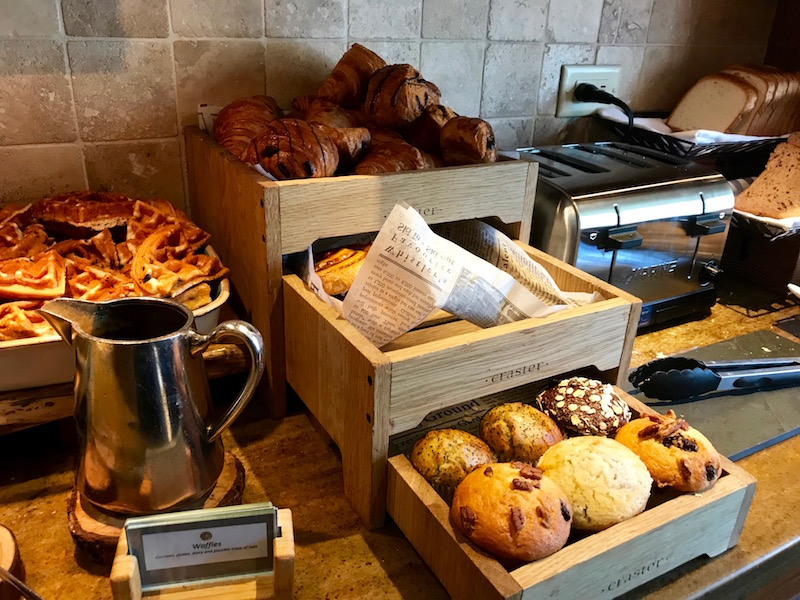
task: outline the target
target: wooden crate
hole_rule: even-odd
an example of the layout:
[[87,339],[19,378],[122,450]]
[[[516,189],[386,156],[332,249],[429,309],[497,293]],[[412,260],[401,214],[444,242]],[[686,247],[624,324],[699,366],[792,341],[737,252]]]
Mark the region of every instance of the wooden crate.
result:
[[[511,570],[474,545],[452,527],[449,517],[449,507],[402,454],[389,459],[388,512],[453,598],[511,599],[532,598],[614,598],[698,556],[715,556],[734,546],[738,541],[755,489],[755,479],[726,458],[722,460],[723,473],[713,488],[703,493],[663,496],[660,503],[655,493],[645,512],[612,527],[572,542],[551,556]],[[636,414],[654,411],[618,389]]]
[[379,527],[385,518],[388,442],[391,435],[413,429],[432,411],[579,369],[595,367],[607,381],[621,382],[627,370],[641,307],[639,299],[521,242],[517,242],[531,257],[545,267],[563,291],[599,292],[606,299],[586,306],[561,311],[544,318],[533,318],[484,329],[460,320],[411,331],[379,350],[318,297],[295,275],[285,276],[286,364],[288,381],[342,453],[345,495],[367,527]]
[[216,249],[231,272],[230,276],[242,318],[250,320],[264,335],[266,351],[266,369],[261,388],[273,416],[280,417],[285,414],[284,316],[282,294],[282,255],[305,250],[314,240],[379,230],[395,203],[406,202],[419,210],[430,224],[471,218],[495,216],[508,225],[513,238],[529,239],[537,169],[532,163],[517,161],[370,176],[349,176],[276,182],[268,180],[216,144],[212,137],[195,127],[187,127],[185,133],[191,212],[192,219],[211,234]]

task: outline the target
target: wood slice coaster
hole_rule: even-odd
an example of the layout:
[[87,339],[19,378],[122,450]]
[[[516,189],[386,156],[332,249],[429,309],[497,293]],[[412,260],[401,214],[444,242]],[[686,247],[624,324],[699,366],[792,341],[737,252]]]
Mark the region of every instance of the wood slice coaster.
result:
[[[102,511],[82,500],[76,489],[72,490],[68,505],[68,523],[70,532],[78,549],[95,562],[110,566],[113,560],[119,538],[126,516]],[[231,453],[226,451],[222,471],[213,490],[203,504],[202,508],[214,508],[241,504],[244,490],[245,471],[241,462]]]
[[[24,582],[25,576],[24,567],[19,552],[15,537],[11,531],[6,527],[0,524],[0,566],[20,580]],[[8,582],[0,580],[0,600],[17,600],[21,597],[19,592]]]

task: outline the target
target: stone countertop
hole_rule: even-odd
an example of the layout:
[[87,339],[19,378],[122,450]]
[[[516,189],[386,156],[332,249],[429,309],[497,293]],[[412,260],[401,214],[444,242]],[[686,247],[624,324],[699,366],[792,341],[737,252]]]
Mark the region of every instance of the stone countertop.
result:
[[[225,434],[225,445],[242,459],[247,469],[245,503],[268,500],[293,511],[296,545],[295,596],[299,598],[447,598],[445,590],[392,521],[373,533],[364,529],[343,495],[341,464],[337,451],[320,436],[299,403],[291,415],[279,423],[264,419],[259,406],[250,406],[233,429]],[[0,437],[0,450],[4,456],[0,476],[0,521],[15,533],[27,571],[27,583],[48,600],[75,598],[111,599],[106,569],[78,557],[66,526],[66,507],[73,481],[74,428],[67,420]],[[798,590],[798,584],[786,567],[797,564],[800,551],[800,480],[795,474],[800,468],[800,437],[795,437],[743,459],[738,464],[758,478],[756,493],[738,545],[717,558],[695,560],[626,595],[630,598],[668,599],[702,594],[722,598],[768,581],[777,590]],[[800,314],[800,308],[792,303],[753,302],[746,306],[732,302],[716,305],[708,317],[640,335],[635,342],[632,365],[769,327],[779,319]]]

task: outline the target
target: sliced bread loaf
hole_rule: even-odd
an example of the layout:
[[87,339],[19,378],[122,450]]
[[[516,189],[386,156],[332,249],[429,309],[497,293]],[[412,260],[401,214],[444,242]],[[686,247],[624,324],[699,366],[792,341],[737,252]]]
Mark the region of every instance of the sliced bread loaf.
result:
[[665,123],[675,130],[685,131],[699,129],[706,129],[724,132],[728,132],[754,109],[758,96],[756,88],[739,78],[723,73],[717,73],[702,78],[686,92]]

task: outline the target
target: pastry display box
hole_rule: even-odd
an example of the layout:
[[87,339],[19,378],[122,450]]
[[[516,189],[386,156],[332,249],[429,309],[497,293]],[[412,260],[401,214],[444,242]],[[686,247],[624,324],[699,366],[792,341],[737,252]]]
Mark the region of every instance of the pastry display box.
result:
[[[712,488],[701,493],[678,493],[654,490],[644,512],[602,531],[583,536],[572,534],[566,546],[546,558],[526,564],[505,565],[470,542],[452,526],[449,515],[450,508],[411,464],[406,455],[400,454],[389,459],[388,512],[454,599],[615,598],[699,556],[716,556],[737,544],[755,489],[755,479],[726,458],[722,458],[722,475]],[[634,417],[654,411],[617,388],[617,393],[630,404]]]
[[387,174],[273,182],[261,176],[218,146],[210,136],[191,126],[186,131],[193,218],[211,233],[222,259],[230,266],[232,284],[249,318],[260,329],[271,352],[267,384],[270,410],[279,417],[285,410],[285,382],[289,383],[341,451],[345,494],[364,524],[374,529],[385,520],[389,436],[415,428],[430,411],[583,368],[591,368],[607,381],[620,382],[628,367],[641,306],[639,299],[519,241],[521,247],[548,270],[562,291],[599,292],[604,300],[550,315],[483,329],[461,320],[448,321],[409,332],[379,349],[309,290],[296,275],[282,273],[282,255],[305,250],[313,241],[379,230],[395,203],[405,202],[416,208],[430,224],[489,217],[514,240],[529,240],[538,165],[525,161],[506,161],[493,164]]

